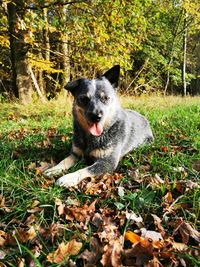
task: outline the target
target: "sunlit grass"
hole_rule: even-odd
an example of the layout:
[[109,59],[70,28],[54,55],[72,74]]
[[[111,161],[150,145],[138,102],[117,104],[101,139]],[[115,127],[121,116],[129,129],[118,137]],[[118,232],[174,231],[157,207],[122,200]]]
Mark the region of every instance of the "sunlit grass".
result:
[[[101,193],[97,196],[86,195],[79,190],[71,191],[56,187],[52,182],[48,187],[44,187],[45,181],[43,177],[35,174],[35,170],[28,167],[33,163],[38,167],[43,162],[58,162],[70,152],[72,133],[72,119],[71,112],[73,100],[71,96],[64,97],[61,95],[56,99],[44,104],[38,101],[28,106],[22,106],[17,103],[6,103],[0,104],[0,176],[1,186],[0,193],[6,200],[6,207],[11,210],[1,216],[1,225],[11,231],[17,227],[15,221],[25,222],[36,199],[40,203],[37,205],[40,209],[36,216],[39,224],[47,226],[60,221],[56,210],[55,199],[58,198],[64,201],[70,196],[75,198],[80,203],[92,202],[95,198],[99,198],[98,206],[110,207],[122,211],[127,209],[132,210],[143,217],[148,226],[148,216],[152,213],[159,215],[162,203],[162,197],[170,190],[176,198],[177,193],[174,186],[177,180],[190,180],[197,183],[199,173],[193,169],[194,162],[200,159],[200,97],[188,97],[184,98],[171,96],[164,98],[157,96],[135,98],[121,95],[120,99],[123,107],[133,109],[142,113],[150,120],[155,139],[154,143],[134,151],[122,159],[117,170],[122,173],[122,180],[119,184],[125,188],[124,196],[111,196],[107,199],[101,199]],[[200,198],[199,189],[186,192],[180,203],[190,206],[190,211],[180,209],[178,216],[182,216],[186,221],[190,222],[198,227],[198,217],[200,213]],[[153,177],[157,175],[167,182],[159,188],[153,188],[147,185],[138,186],[137,190],[129,189],[131,170]],[[16,264],[16,255],[20,256],[20,252],[17,248],[6,258],[11,266]],[[43,254],[38,262],[42,262],[52,248],[44,248]],[[30,249],[31,245],[21,246],[23,256]],[[69,230],[63,238],[67,240],[75,233]],[[143,171],[142,166],[149,166],[148,171]],[[80,169],[81,163],[71,170]],[[177,171],[180,167],[184,169],[184,172]],[[48,245],[42,239],[44,247]]]

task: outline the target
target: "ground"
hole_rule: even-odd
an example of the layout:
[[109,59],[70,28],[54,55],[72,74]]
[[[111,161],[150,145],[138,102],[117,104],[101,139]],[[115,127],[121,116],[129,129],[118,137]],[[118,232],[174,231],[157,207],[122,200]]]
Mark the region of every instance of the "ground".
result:
[[[149,97],[133,98],[123,95],[121,102],[123,106],[139,111],[149,119],[155,138],[154,143],[134,151],[122,159],[115,173],[85,180],[76,188],[67,189],[54,186],[55,179],[46,179],[42,174],[43,169],[62,160],[69,153],[72,134],[71,109],[72,101],[70,97],[65,98],[61,97],[46,104],[35,103],[26,107],[15,103],[0,103],[0,179],[1,183],[0,200],[0,266],[114,266],[199,266],[199,245],[200,239],[199,226],[200,204],[199,182],[200,170],[200,97]],[[78,169],[85,163],[80,161],[71,171]]]

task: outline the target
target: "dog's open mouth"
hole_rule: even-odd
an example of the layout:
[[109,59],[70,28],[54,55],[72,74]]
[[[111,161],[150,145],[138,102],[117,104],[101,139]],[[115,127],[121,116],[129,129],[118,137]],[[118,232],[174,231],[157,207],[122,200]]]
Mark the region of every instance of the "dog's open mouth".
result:
[[88,123],[88,130],[92,135],[96,136],[100,136],[102,134],[103,130],[103,125],[99,122],[95,123]]

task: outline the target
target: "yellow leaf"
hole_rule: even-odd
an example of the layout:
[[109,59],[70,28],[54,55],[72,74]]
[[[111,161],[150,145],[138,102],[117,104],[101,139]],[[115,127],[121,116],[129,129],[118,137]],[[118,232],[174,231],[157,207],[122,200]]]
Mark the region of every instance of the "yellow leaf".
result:
[[141,238],[140,236],[131,231],[127,231],[125,234],[125,239],[130,241],[130,242],[134,244],[135,243],[139,242]]
[[52,263],[60,263],[67,257],[71,255],[77,255],[79,252],[82,246],[82,243],[80,242],[78,242],[74,239],[72,239],[66,244],[63,242],[60,244],[54,253],[49,253],[47,256],[47,261],[51,262]]

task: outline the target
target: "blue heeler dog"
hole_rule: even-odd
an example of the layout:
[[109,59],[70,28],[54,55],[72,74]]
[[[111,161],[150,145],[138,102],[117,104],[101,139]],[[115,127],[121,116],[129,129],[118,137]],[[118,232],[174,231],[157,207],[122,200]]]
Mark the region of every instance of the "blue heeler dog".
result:
[[121,108],[117,96],[117,89],[120,70],[120,66],[116,65],[99,78],[90,80],[82,78],[68,83],[65,89],[71,92],[74,97],[73,112],[73,123],[74,133],[71,154],[57,165],[45,171],[45,175],[49,176],[60,175],[74,165],[79,157],[84,157],[90,165],[75,172],[67,174],[59,178],[56,183],[61,186],[70,187],[75,186],[86,177],[91,177],[115,170],[121,158],[129,152],[141,145],[149,142],[153,140],[153,135],[148,122],[143,116],[136,112],[131,110]]

